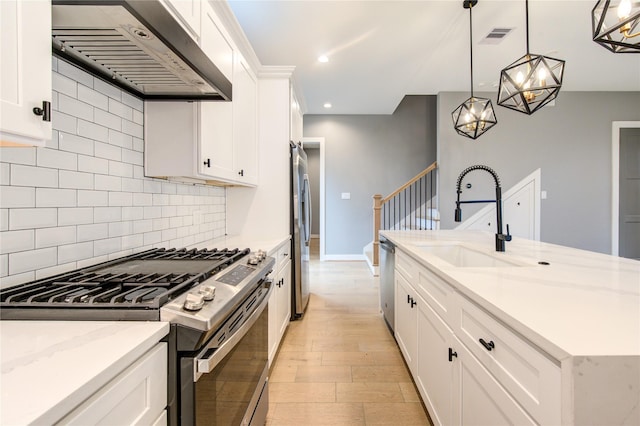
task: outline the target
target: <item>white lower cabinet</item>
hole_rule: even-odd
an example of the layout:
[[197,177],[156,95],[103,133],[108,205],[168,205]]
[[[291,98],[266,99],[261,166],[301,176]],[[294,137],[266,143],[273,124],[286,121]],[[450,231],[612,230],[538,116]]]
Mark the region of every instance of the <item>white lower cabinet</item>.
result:
[[106,385],[60,421],[60,425],[122,425],[147,424],[162,425],[166,424],[166,412],[163,416],[167,401],[167,343],[159,343]]
[[269,327],[268,331],[269,361],[269,365],[271,365],[290,320],[291,314],[291,271],[290,248],[290,241],[288,241],[279,247],[276,254],[276,272],[273,284],[274,288],[270,297],[269,304]]
[[[397,265],[405,266],[396,269],[396,302],[395,335],[399,346],[433,422],[437,425],[504,425],[561,424],[561,378],[560,367],[537,349],[424,267],[409,259],[407,254],[396,250]],[[412,265],[414,282],[405,279],[407,263]],[[416,310],[408,301],[415,301]]]

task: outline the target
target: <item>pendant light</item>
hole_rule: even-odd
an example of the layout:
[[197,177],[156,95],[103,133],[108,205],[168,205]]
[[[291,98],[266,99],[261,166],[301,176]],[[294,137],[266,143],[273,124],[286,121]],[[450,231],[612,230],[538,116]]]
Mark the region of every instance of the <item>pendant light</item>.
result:
[[565,61],[540,55],[529,53],[529,23],[528,0],[525,0],[526,14],[526,54],[505,68],[501,71],[498,98],[498,105],[528,114],[532,114],[557,97],[562,84]]
[[628,0],[599,0],[596,4],[592,11],[592,20],[593,40],[614,53],[640,53],[640,2]]
[[457,107],[452,113],[452,118],[456,132],[461,135],[475,140],[492,127],[497,124],[497,121],[491,100],[486,98],[475,97],[473,93],[473,49],[472,26],[472,7],[476,5],[478,0],[463,0],[463,7],[469,10],[470,43],[471,97]]

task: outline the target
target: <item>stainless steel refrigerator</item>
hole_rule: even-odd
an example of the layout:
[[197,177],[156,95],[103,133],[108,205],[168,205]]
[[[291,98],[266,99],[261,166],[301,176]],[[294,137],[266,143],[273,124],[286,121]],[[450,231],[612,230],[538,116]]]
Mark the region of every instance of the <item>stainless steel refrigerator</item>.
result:
[[309,280],[309,248],[311,228],[311,203],[309,179],[307,169],[307,157],[301,145],[291,142],[291,220],[292,252],[293,256],[292,269],[292,303],[291,320],[299,319],[303,315],[308,303],[310,291]]

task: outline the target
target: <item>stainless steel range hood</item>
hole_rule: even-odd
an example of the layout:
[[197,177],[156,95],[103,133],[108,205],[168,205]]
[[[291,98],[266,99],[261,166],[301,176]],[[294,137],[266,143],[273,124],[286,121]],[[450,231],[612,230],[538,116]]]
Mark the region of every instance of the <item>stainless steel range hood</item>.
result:
[[230,101],[232,97],[232,84],[203,52],[198,45],[158,0],[52,0],[52,38],[54,55],[62,58],[145,100],[207,100]]

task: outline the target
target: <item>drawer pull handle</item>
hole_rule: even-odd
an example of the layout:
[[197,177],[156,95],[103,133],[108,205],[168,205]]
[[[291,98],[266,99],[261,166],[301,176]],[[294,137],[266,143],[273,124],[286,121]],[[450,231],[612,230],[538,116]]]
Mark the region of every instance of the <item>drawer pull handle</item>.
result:
[[484,339],[480,338],[479,341],[488,351],[490,351],[495,348],[495,345],[493,341],[489,341],[488,344]]
[[412,297],[411,300],[411,308],[413,308],[417,303]]
[[457,352],[454,352],[452,348],[449,348],[448,353],[448,358],[449,362],[451,362],[453,361],[453,357],[456,357],[457,359]]
[[407,303],[411,303],[412,297],[411,299],[410,295],[407,295]]

